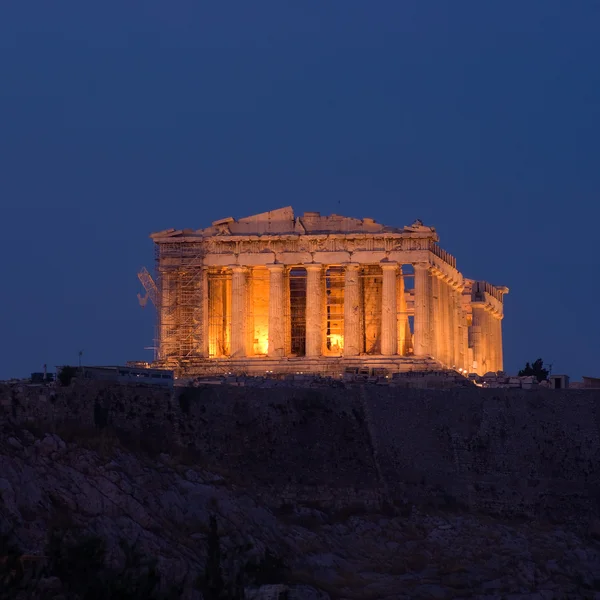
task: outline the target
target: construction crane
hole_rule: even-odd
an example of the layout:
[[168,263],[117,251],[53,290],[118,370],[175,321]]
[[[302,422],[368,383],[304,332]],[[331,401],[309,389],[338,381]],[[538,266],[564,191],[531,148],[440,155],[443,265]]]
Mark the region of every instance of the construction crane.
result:
[[138,292],[137,296],[141,307],[145,307],[149,298],[156,308],[159,308],[159,303],[157,287],[152,277],[146,268],[142,267],[138,275],[139,280],[146,292],[145,296],[141,296]]

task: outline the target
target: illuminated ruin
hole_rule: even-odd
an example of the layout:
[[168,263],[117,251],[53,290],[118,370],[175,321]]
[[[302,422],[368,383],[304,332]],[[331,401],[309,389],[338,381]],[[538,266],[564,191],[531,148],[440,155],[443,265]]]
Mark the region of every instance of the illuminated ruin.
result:
[[157,309],[156,365],[173,368],[179,377],[226,373],[264,374],[281,372],[338,375],[351,368],[378,368],[389,374],[400,371],[451,368],[461,372],[482,374],[503,369],[502,340],[503,297],[509,289],[467,279],[457,270],[455,258],[440,248],[436,231],[418,221],[403,228],[386,227],[369,218],[359,219],[308,212],[296,218],[291,206],[241,219],[228,218],[216,221],[206,229],[165,230],[151,235],[156,247],[156,282],[145,269],[138,275],[147,292]]

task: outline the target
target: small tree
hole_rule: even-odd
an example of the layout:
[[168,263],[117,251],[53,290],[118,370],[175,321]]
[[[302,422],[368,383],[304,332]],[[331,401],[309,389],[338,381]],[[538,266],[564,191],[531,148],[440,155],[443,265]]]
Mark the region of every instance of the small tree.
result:
[[61,368],[58,374],[58,379],[61,385],[65,387],[70,385],[71,381],[77,374],[77,369],[74,367],[66,365]]
[[543,367],[543,359],[539,358],[531,364],[527,361],[525,368],[518,372],[518,376],[535,376],[539,382],[543,381],[547,379],[549,374],[549,370]]

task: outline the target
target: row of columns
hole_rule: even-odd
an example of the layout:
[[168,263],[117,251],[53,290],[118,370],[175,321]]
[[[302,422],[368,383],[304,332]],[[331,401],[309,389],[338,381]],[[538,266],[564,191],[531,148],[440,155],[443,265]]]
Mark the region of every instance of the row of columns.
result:
[[501,325],[502,315],[497,313],[490,305],[484,302],[472,302],[472,311],[471,342],[473,357],[473,370],[482,375],[486,372],[503,370],[502,336]]
[[468,350],[468,333],[466,315],[462,305],[462,285],[428,264],[415,264],[415,291],[414,350],[416,356],[431,356],[446,366],[470,370]]
[[[407,327],[398,333],[398,298],[397,285],[398,263],[382,263],[382,299],[381,352],[384,356],[398,354],[399,342],[406,347]],[[269,272],[268,347],[268,356],[281,357],[285,355],[285,312],[284,265],[280,264],[266,265]],[[316,357],[321,355],[322,347],[322,286],[323,266],[318,264],[304,264],[307,274],[306,287],[306,339],[305,356]],[[360,353],[361,345],[360,312],[360,264],[348,264],[345,269],[344,294],[344,356],[355,356]],[[246,269],[241,266],[232,266],[231,335],[231,357],[244,356],[246,343],[246,309],[245,287]]]
[[[463,368],[469,371],[502,370],[501,316],[493,313],[485,303],[472,303],[472,321],[469,341],[469,330],[466,314],[462,306],[462,285],[427,264],[416,263],[414,267],[414,334],[413,349],[416,356],[431,356],[448,367]],[[410,328],[398,320],[399,302],[404,302],[404,291],[398,263],[380,263],[382,274],[381,355],[406,354]],[[266,265],[269,273],[268,334],[268,355],[272,357],[284,357],[286,344],[285,267],[281,264]],[[323,284],[324,265],[310,263],[301,266],[306,269],[306,332],[305,353],[306,357],[318,357],[322,354]],[[360,291],[360,264],[345,264],[344,287],[344,356],[356,356],[361,352]],[[247,311],[246,284],[246,268],[232,265],[231,304],[231,357],[245,357],[247,344],[246,317]],[[205,302],[205,320],[208,308]]]
[[471,302],[472,320],[470,328],[467,322],[467,314],[462,305],[462,286],[428,264],[415,264],[415,305],[414,338],[415,356],[432,356],[446,366],[465,369],[469,372],[476,372],[480,374],[490,371],[503,370],[502,331],[501,321],[503,316],[486,302]]

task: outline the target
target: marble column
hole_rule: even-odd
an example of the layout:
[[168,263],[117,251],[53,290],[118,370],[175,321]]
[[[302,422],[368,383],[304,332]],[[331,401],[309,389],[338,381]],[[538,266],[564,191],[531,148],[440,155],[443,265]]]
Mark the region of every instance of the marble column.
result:
[[463,325],[460,302],[461,290],[460,286],[455,282],[453,283],[452,292],[453,330],[454,342],[454,364],[457,370],[465,367],[464,360],[464,354],[462,350],[462,345],[463,335],[462,331]]
[[269,301],[268,316],[268,357],[283,357],[285,344],[285,325],[284,302],[284,266],[281,264],[271,264],[267,266],[270,273]]
[[484,373],[486,372],[493,371],[492,356],[492,344],[491,321],[491,315],[489,306],[486,305],[483,320],[482,335],[483,357]]
[[[461,308],[462,338],[462,346],[463,368],[469,373],[473,373],[472,362],[473,364],[472,355],[472,350],[469,346],[469,328],[467,312]],[[462,294],[461,296],[461,306],[462,308]]]
[[245,356],[254,356],[255,353],[254,348],[255,329],[254,320],[254,271],[252,267],[248,267],[246,272],[245,317]]
[[396,287],[397,295],[397,330],[398,334],[397,349],[397,353],[403,356],[408,354],[411,338],[410,326],[408,318],[405,294],[405,287],[402,266],[400,266],[397,272],[397,283]]
[[[442,361],[441,338],[441,322],[442,318],[441,303],[441,283],[437,273],[433,269],[430,273],[431,297],[430,334],[430,354],[437,360]],[[415,285],[416,287],[416,278]],[[416,312],[416,304],[415,305]]]
[[443,351],[443,358],[444,362],[447,367],[452,367],[453,363],[452,359],[453,347],[453,341],[451,335],[451,327],[450,294],[450,290],[447,276],[443,276],[441,279],[442,299],[443,343],[442,347]]
[[494,324],[495,318],[493,314],[493,310],[488,305],[486,317],[487,323],[487,344],[488,350],[487,355],[488,359],[487,364],[487,371],[496,371],[495,342],[495,337]]
[[502,334],[502,322],[503,316],[501,313],[496,319],[496,327],[497,337],[496,341],[497,361],[497,370],[503,371],[503,357]]
[[231,312],[231,357],[242,357],[246,355],[246,269],[241,266],[232,266],[232,289]]
[[360,352],[360,299],[359,268],[359,264],[347,264],[345,270],[344,299],[344,356],[357,356]]
[[501,322],[502,314],[495,310],[492,314],[492,323],[494,339],[494,370],[499,371],[503,370],[501,330]]
[[431,277],[429,265],[425,263],[417,263],[414,265],[415,275],[415,305],[414,328],[414,352],[415,356],[431,356],[431,315],[432,293]]
[[381,263],[381,267],[383,272],[382,297],[381,343],[381,355],[393,355],[397,354],[397,344],[398,340],[397,327],[397,294],[396,285],[398,268],[396,263]]
[[305,353],[307,357],[321,356],[322,342],[322,310],[323,291],[322,276],[323,270],[321,264],[305,264],[307,276],[306,293],[306,349]]
[[448,317],[447,322],[447,332],[448,338],[447,342],[448,356],[448,366],[455,369],[457,360],[455,352],[455,328],[456,330],[455,321],[455,296],[453,283],[449,277],[445,280],[447,303],[447,308],[446,308]]
[[469,372],[473,371],[481,375],[485,373],[484,359],[485,355],[484,340],[485,314],[486,316],[485,303],[472,303],[471,343],[473,351],[473,361],[474,365],[470,365]]

